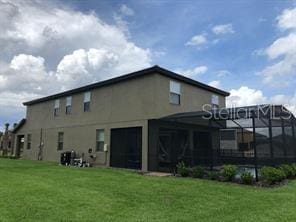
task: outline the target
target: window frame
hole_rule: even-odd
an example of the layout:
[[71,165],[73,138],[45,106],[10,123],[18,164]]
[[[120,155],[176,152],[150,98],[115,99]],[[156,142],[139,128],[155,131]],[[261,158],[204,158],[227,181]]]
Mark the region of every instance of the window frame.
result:
[[58,132],[57,146],[57,150],[59,151],[63,150],[64,146],[64,132]]
[[70,115],[72,112],[72,96],[68,96],[67,98],[66,96],[66,104],[65,113],[66,115]]
[[[86,92],[84,93],[83,108],[84,112],[90,112],[91,96],[91,91]],[[90,96],[87,96],[88,95]]]
[[60,99],[56,99],[55,101],[54,99],[54,117],[57,117],[59,113],[60,105]]
[[[95,145],[96,149],[95,148],[96,152],[102,152],[104,151],[105,137],[105,130],[103,129],[96,129],[96,147]],[[103,134],[103,140],[100,140],[100,138],[99,133],[102,132]]]
[[[175,82],[177,81],[170,80],[169,87],[169,100],[170,104],[175,105],[181,105],[181,83],[179,82]],[[177,102],[174,102],[174,99],[177,98]]]
[[219,109],[220,105],[219,104],[219,96],[215,94],[212,94],[211,99],[211,105],[212,109]]

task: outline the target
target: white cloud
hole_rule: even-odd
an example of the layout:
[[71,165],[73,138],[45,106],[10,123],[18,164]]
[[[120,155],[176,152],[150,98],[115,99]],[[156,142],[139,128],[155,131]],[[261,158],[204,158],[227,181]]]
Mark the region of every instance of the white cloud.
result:
[[[55,83],[55,77],[52,72],[46,72],[44,64],[44,58],[40,57],[35,57],[31,55],[20,54],[13,57],[9,65],[5,66],[7,67],[1,71],[0,76],[0,88],[3,93],[7,92],[14,93],[18,95],[19,93],[26,94],[36,94],[38,95],[45,94],[57,89]],[[2,100],[6,98],[1,97],[0,96],[0,105]]]
[[[76,50],[71,54],[65,56],[60,62],[57,67],[57,74],[56,72],[57,79],[62,85],[62,89],[72,88],[78,85],[76,84],[82,85],[93,82],[97,80],[95,73],[104,71],[107,72],[112,66],[116,66],[118,62],[118,56],[113,53],[103,49],[96,49],[92,48],[87,51],[83,49]],[[103,77],[105,78],[109,77],[109,73]]]
[[[49,3],[45,1],[0,1],[0,101],[1,107],[0,120],[10,116],[3,113],[10,112],[10,106],[21,107],[21,102],[60,91],[107,78],[116,75],[123,74],[151,66],[152,51],[141,48],[133,43],[127,34],[128,30],[124,30],[119,24],[108,24],[102,20],[94,12],[86,13],[77,11],[61,4]],[[125,7],[121,7],[121,12],[131,16],[131,12]]]
[[176,72],[191,78],[197,77],[199,75],[204,74],[208,70],[207,66],[196,66],[195,68],[191,69],[184,70],[180,69],[176,70]]
[[[296,32],[294,33],[290,33],[288,36],[282,37],[273,42],[265,51],[266,55],[271,59],[275,59],[281,56],[289,55],[293,55],[296,54]],[[296,24],[296,19],[295,22]]]
[[254,89],[250,88],[247,86],[242,86],[238,89],[234,89],[230,90],[230,96],[226,98],[226,106],[229,107],[237,107],[253,105],[268,104],[280,105],[284,105],[284,106],[296,115],[296,90],[293,96],[280,94],[269,97],[265,96],[261,90]]
[[205,35],[206,34],[202,34],[200,35],[196,35],[191,38],[185,45],[190,46],[198,46],[203,45],[207,43],[207,39]]
[[292,29],[296,29],[296,8],[292,8],[294,9],[285,9],[280,16],[279,15],[276,19],[278,23],[278,27],[283,30]]
[[232,33],[234,33],[233,25],[231,24],[220,24],[222,25],[217,25],[212,28],[212,32],[217,35]]
[[234,89],[230,90],[230,96],[226,98],[228,99],[226,101],[227,107],[236,106],[245,106],[252,105],[263,104],[267,102],[267,98],[264,96],[262,91],[260,90],[253,89],[246,86],[242,86],[238,89]]
[[227,70],[218,70],[220,71],[216,71],[218,72],[216,73],[218,78],[226,77],[227,76],[231,75],[231,72]]
[[134,15],[134,11],[129,7],[126,5],[124,4],[120,6],[119,10],[121,14],[128,16],[133,16]]
[[292,96],[283,95],[283,94],[273,96],[270,100],[271,100],[272,104],[279,105],[283,105],[292,112],[296,115],[296,91],[295,94]]
[[[101,20],[94,12],[84,13],[67,8],[59,7],[52,4],[48,6],[45,1],[38,4],[33,4],[30,0],[25,2],[7,3],[1,3],[13,5],[16,9],[11,11],[11,19],[5,19],[5,23],[10,24],[8,27],[0,27],[0,46],[2,50],[8,54],[14,53],[13,56],[17,54],[33,54],[45,58],[46,62],[46,66],[54,70],[62,57],[78,49],[83,49],[87,50],[91,48],[104,49],[119,54],[126,49],[131,42],[121,26],[119,24],[113,25],[108,24]],[[146,58],[150,56],[148,50],[137,47],[139,52],[143,51],[147,54]],[[0,14],[4,13],[0,6]]]
[[292,9],[287,9],[283,11],[281,15],[276,18],[278,28],[283,31],[288,30],[287,34],[277,39],[268,47],[264,50],[260,50],[261,54],[266,55],[272,63],[267,66],[259,73],[263,78],[264,83],[274,87],[286,87],[292,84],[295,84],[296,68],[296,8]]
[[295,55],[287,56],[283,59],[278,62],[266,67],[261,72],[262,77],[263,75],[263,81],[264,83],[274,87],[286,87],[290,85],[291,83],[295,83],[295,79],[294,79],[296,68],[296,53]]
[[208,83],[208,85],[209,85],[216,88],[221,88],[221,84],[219,80],[214,80]]

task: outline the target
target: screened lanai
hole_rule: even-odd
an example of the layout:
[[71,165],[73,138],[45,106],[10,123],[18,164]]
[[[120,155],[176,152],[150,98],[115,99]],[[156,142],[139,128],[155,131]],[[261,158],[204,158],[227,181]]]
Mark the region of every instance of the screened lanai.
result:
[[158,171],[174,171],[177,163],[183,161],[189,166],[203,165],[213,169],[225,164],[233,164],[244,167],[250,167],[256,169],[266,165],[276,165],[287,163],[296,162],[296,123],[295,118],[292,113],[283,106],[265,105],[256,106],[216,109],[207,111],[203,111],[180,113],[154,120],[149,120],[149,170]]

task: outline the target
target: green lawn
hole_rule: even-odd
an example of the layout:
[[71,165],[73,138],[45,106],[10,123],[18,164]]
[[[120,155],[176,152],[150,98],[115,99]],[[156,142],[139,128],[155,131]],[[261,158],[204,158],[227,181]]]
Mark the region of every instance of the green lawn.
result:
[[52,163],[18,160],[0,159],[0,221],[138,221],[249,221],[264,221],[268,222],[275,221],[296,221],[296,181],[291,182],[287,185],[280,188],[257,188],[197,179],[169,178],[162,178],[146,176],[124,170],[97,168],[76,168],[62,167]]

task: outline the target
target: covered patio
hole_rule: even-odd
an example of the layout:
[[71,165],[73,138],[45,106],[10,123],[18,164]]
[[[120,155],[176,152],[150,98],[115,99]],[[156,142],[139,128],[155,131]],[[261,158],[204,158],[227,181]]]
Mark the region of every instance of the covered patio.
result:
[[268,165],[274,166],[286,163],[296,162],[296,121],[294,115],[283,106],[279,105],[275,106],[271,105],[259,105],[255,106],[217,109],[207,111],[203,111],[180,113],[154,120],[149,120],[149,170],[170,172],[174,171],[177,163],[183,161],[189,166],[203,165],[212,169],[216,168],[224,164],[234,164],[243,167],[254,168],[258,177],[257,169],[263,166]]

